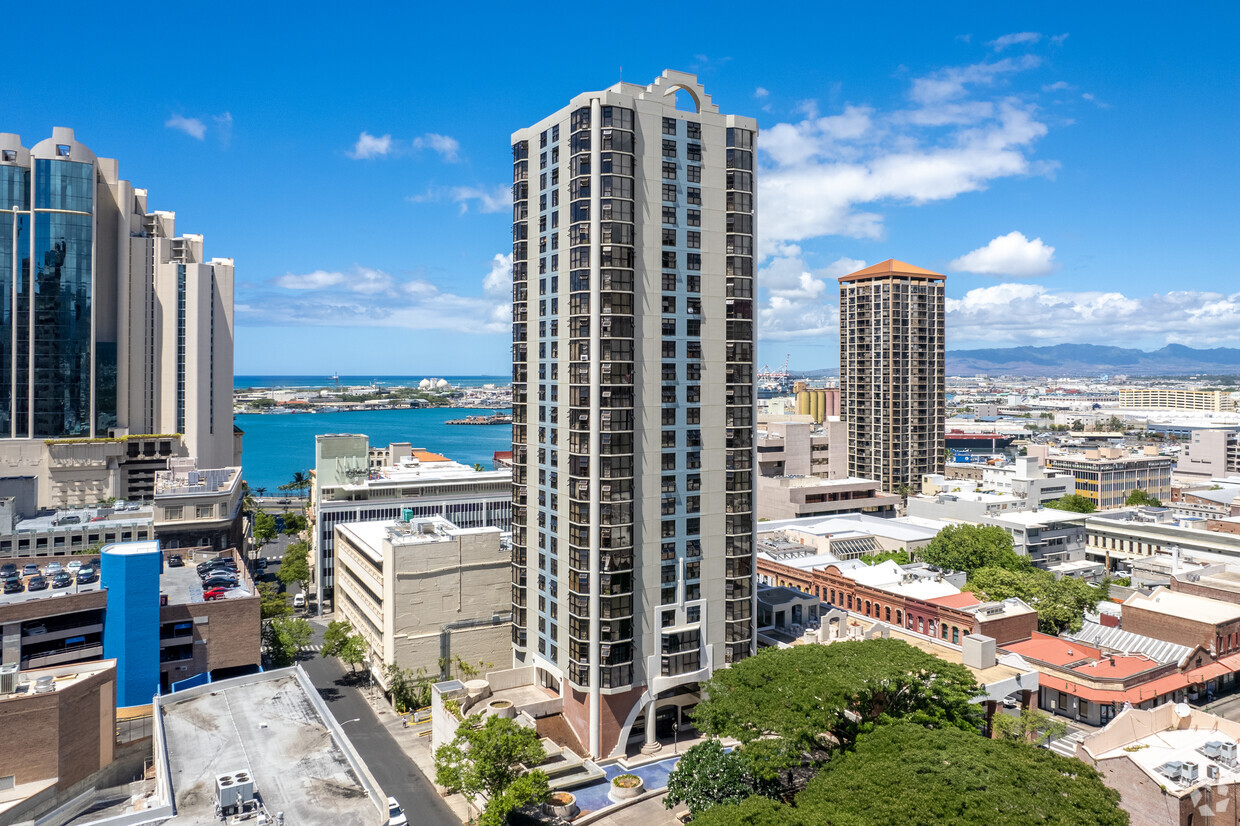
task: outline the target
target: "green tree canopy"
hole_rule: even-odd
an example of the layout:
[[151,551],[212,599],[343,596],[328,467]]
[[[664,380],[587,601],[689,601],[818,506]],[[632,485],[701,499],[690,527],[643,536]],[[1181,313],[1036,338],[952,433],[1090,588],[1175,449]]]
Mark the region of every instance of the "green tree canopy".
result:
[[536,730],[521,726],[511,719],[489,716],[483,721],[481,715],[473,715],[462,721],[453,740],[439,747],[435,753],[436,783],[452,793],[461,793],[471,800],[484,794],[488,800],[480,822],[502,826],[512,810],[528,803],[542,802],[548,793],[547,778],[543,772],[535,770],[526,775],[521,766],[538,766],[546,757]]
[[1039,630],[1049,634],[1056,634],[1063,630],[1079,631],[1083,624],[1083,616],[1086,610],[1093,611],[1106,596],[1109,588],[1092,586],[1082,579],[1066,576],[1059,579],[1049,572],[1037,568],[1019,572],[996,567],[988,567],[973,571],[964,589],[983,599],[996,601],[1014,597],[1022,599],[1038,612]]
[[286,511],[283,515],[284,527],[283,534],[293,536],[305,530],[307,526],[307,521],[304,515],[290,511]]
[[970,573],[980,568],[996,566],[1015,571],[1028,570],[1032,566],[1027,558],[1015,553],[1010,535],[1000,527],[968,524],[961,524],[944,527],[918,554],[923,561],[943,568]]
[[260,613],[261,619],[265,620],[290,614],[291,610],[288,600],[287,594],[280,591],[274,583],[266,582],[258,582],[257,588],[260,599]]
[[1146,506],[1161,507],[1162,503],[1158,498],[1143,490],[1139,489],[1133,489],[1126,498],[1125,505],[1130,506]]
[[902,720],[861,735],[854,750],[834,758],[795,799],[795,808],[751,798],[742,804],[713,807],[694,820],[695,826],[733,826],[737,824],[796,826],[872,826],[876,824],[979,826],[1025,826],[1032,823],[1055,823],[1079,826],[1127,826],[1128,814],[1118,807],[1119,794],[1104,784],[1099,773],[1082,762],[1014,740],[993,740],[953,728],[929,729]]
[[1096,506],[1093,501],[1083,496],[1076,494],[1069,494],[1055,500],[1045,503],[1045,507],[1061,510],[1080,513],[1091,513],[1096,510]]
[[274,540],[277,535],[276,523],[274,517],[264,511],[259,510],[254,513],[253,528],[253,536],[256,543],[261,547],[267,543]]
[[310,577],[309,558],[309,543],[302,541],[290,544],[283,555],[277,577],[286,586],[295,583],[299,584],[303,591],[307,591]]
[[893,719],[907,719],[924,726],[975,728],[980,724],[980,709],[969,701],[981,693],[971,672],[960,665],[947,663],[904,642],[891,638],[765,650],[713,675],[704,686],[705,699],[697,706],[692,718],[699,730],[708,735],[734,738],[746,745],[754,769],[764,766],[772,772],[800,763],[804,756],[851,746],[860,732]]
[[299,494],[309,489],[312,483],[308,475],[303,471],[296,471],[293,476],[292,480],[288,483],[279,486],[279,490],[293,491]]
[[344,620],[332,620],[324,632],[323,643],[319,653],[323,657],[338,656],[349,636],[353,634],[354,630],[350,623]]
[[664,806],[669,809],[682,802],[686,803],[691,813],[696,815],[713,806],[728,803],[739,803],[759,791],[759,784],[750,773],[747,763],[739,750],[726,751],[717,739],[706,739],[689,749],[675,766],[668,779],[668,792],[664,799]]
[[1018,715],[1011,715],[1004,713],[996,713],[992,718],[992,729],[997,737],[1040,745],[1063,737],[1067,730],[1067,723],[1061,718],[1050,715],[1035,708],[1026,708]]
[[304,619],[285,616],[280,616],[267,621],[263,630],[264,642],[271,660],[276,667],[284,667],[293,663],[299,650],[309,642],[312,636],[311,625]]
[[890,560],[896,562],[897,565],[904,565],[909,564],[913,561],[904,549],[893,551],[886,551],[871,555],[864,555],[859,557],[860,561],[868,565],[876,565],[882,562]]

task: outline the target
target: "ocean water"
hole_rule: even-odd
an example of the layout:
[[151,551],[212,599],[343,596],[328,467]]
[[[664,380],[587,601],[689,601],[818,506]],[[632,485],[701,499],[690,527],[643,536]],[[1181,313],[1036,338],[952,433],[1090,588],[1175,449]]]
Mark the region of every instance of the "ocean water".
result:
[[315,435],[334,433],[367,434],[372,447],[385,446],[393,442],[408,442],[467,465],[478,463],[491,470],[494,452],[511,450],[512,425],[445,425],[444,421],[490,412],[476,409],[416,408],[400,408],[389,410],[302,414],[237,414],[234,421],[245,433],[243,441],[243,477],[252,488],[265,487],[270,495],[276,495],[277,487],[290,481],[296,471],[308,472],[314,465]]
[[[437,379],[442,378],[457,387],[477,387],[486,384],[505,386],[511,383],[511,375],[490,376],[484,375],[456,376],[433,376],[429,375],[407,376],[363,375],[340,375],[338,379],[339,387],[367,386],[373,384],[389,387],[400,387],[417,386],[423,378]],[[336,386],[337,380],[329,375],[303,375],[289,376],[267,375],[236,375],[234,379],[234,388],[239,389],[286,387],[291,388],[302,388],[306,387],[327,388]]]

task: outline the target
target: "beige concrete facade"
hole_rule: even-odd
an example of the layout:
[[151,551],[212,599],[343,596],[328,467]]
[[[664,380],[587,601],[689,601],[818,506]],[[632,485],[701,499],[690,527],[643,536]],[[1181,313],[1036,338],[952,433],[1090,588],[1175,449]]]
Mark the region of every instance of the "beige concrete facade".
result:
[[164,550],[189,547],[208,548],[219,551],[234,547],[245,553],[245,525],[242,506],[241,467],[229,467],[201,470],[195,467],[192,459],[172,460],[172,470],[157,474],[154,506],[155,534]]
[[1218,412],[1227,412],[1236,410],[1235,402],[1229,392],[1177,389],[1148,389],[1118,390],[1119,407],[1144,410],[1161,409]]
[[1156,451],[1148,454],[1131,454],[1116,448],[1099,448],[1076,454],[1050,455],[1045,463],[1049,469],[1069,472],[1075,477],[1075,493],[1092,501],[1099,510],[1122,507],[1132,490],[1141,490],[1164,502],[1171,499],[1171,477],[1175,462],[1173,458],[1158,455]]
[[439,516],[406,521],[336,524],[337,614],[366,639],[370,649],[371,669],[380,685],[386,685],[385,664],[392,664],[428,674],[461,675],[460,661],[483,672],[506,665],[511,661],[510,550],[495,527],[461,529]]
[[540,682],[562,693],[565,717],[592,756],[621,753],[637,718],[680,687],[690,690],[717,667],[753,653],[754,395],[755,119],[723,113],[694,75],[668,70],[647,86],[625,82],[574,96],[567,106],[513,133],[514,187],[513,307],[513,595],[515,666],[534,666]]
[[[68,303],[90,321],[76,339],[57,340],[57,357],[27,364],[32,347],[17,346],[15,363],[3,367],[22,378],[0,392],[0,478],[26,475],[41,464],[59,471],[40,482],[40,506],[90,504],[107,497],[126,498],[127,480],[108,469],[127,456],[127,445],[107,442],[72,448],[66,460],[64,443],[44,444],[47,439],[98,439],[155,434],[172,437],[205,467],[233,465],[232,384],[233,358],[233,260],[205,257],[202,235],[176,235],[174,212],[148,210],[147,192],[120,178],[118,162],[97,156],[74,138],[73,130],[56,126],[51,137],[27,150],[18,135],[0,132],[0,180],[20,203],[0,205],[0,270],[10,287],[31,280],[30,261],[41,261],[39,278],[60,284],[59,292],[41,287],[33,302],[25,298],[31,317],[30,337],[46,349],[48,332],[37,329],[58,310],[48,302]],[[54,169],[94,184],[45,195],[39,178]],[[45,243],[22,226],[47,226]],[[90,284],[84,293],[68,286],[76,282]],[[35,248],[49,242],[54,254]]]
[[842,416],[848,423],[849,475],[878,480],[883,490],[894,493],[900,487],[916,488],[925,473],[941,473],[945,463],[945,276],[892,259],[840,278],[840,385],[842,392]]

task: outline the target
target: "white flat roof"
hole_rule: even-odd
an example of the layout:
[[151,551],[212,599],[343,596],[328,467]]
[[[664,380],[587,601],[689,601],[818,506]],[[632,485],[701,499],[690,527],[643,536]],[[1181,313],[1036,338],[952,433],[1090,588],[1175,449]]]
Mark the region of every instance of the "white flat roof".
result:
[[1138,593],[1133,594],[1123,605],[1145,609],[1176,617],[1185,617],[1214,624],[1240,619],[1240,606],[1214,599],[1159,588],[1147,597]]

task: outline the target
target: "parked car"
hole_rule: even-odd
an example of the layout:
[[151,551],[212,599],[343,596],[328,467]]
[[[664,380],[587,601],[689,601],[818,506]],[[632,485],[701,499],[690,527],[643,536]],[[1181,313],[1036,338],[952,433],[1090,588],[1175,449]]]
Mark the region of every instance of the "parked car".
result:
[[392,797],[388,797],[387,801],[389,813],[388,826],[406,826],[408,821],[406,816],[398,802]]
[[20,593],[24,591],[24,585],[22,579],[18,578],[13,579],[5,579],[3,587],[3,593],[6,594]]
[[229,589],[223,587],[217,587],[203,592],[204,600],[214,600],[222,598],[226,595]]
[[175,554],[169,556],[167,559],[167,563],[168,567],[184,567],[184,559],[179,555]]
[[212,589],[221,588],[231,589],[237,587],[237,581],[234,579],[230,579],[222,577],[213,577],[203,581],[202,586],[204,591]]
[[30,578],[27,585],[27,590],[32,591],[44,590],[49,587],[47,579],[43,575],[38,575]]
[[220,567],[211,568],[199,573],[200,578],[205,578],[219,575],[236,577],[237,572],[229,568],[220,566]]
[[51,577],[59,573],[63,572],[63,565],[59,562],[51,562],[44,568],[44,576]]
[[306,599],[304,593],[299,593],[294,596],[293,601],[293,608],[304,608],[306,605]]
[[54,589],[67,588],[74,584],[74,578],[71,574],[62,571],[51,578],[51,587]]
[[84,564],[78,571],[76,578],[76,582],[80,585],[93,583],[98,580],[98,575],[93,567]]
[[47,630],[46,626],[42,624],[31,626],[29,626],[23,629],[23,635],[28,636],[37,636],[46,634]]
[[33,563],[26,563],[22,570],[22,576],[26,577],[38,575],[40,573],[37,565]]
[[5,563],[0,566],[0,578],[9,576],[10,574],[15,575],[17,574],[17,568],[15,563]]
[[268,559],[259,557],[256,561],[255,566],[258,571],[266,571],[268,564]]
[[72,560],[66,564],[66,571],[72,574],[76,574],[83,564],[81,560]]

